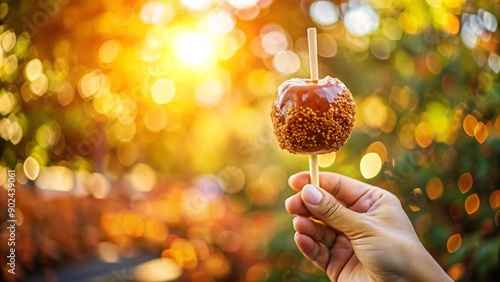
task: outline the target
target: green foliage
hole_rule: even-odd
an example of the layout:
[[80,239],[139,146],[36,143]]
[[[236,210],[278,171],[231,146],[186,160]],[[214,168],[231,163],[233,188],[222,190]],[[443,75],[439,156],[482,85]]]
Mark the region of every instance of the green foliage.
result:
[[[185,267],[182,279],[298,281],[326,281],[325,275],[306,262],[293,243],[293,228],[281,202],[293,192],[286,188],[286,176],[307,168],[307,158],[279,150],[268,119],[274,93],[281,82],[293,76],[308,77],[306,27],[318,28],[320,76],[336,76],[349,87],[357,103],[356,126],[348,143],[335,155],[335,162],[323,168],[363,180],[360,161],[366,153],[377,152],[383,165],[376,177],[364,180],[398,194],[422,241],[442,266],[457,281],[495,281],[500,275],[500,105],[499,8],[495,1],[261,1],[244,8],[212,1],[210,6],[194,8],[174,1],[155,1],[148,11],[148,2],[122,1],[50,1],[5,1],[0,8],[0,172],[16,168],[22,197],[19,207],[25,218],[24,228],[46,237],[42,247],[28,239],[25,244],[38,255],[19,266],[28,272],[33,265],[56,266],[67,260],[90,255],[91,242],[61,235],[56,222],[46,230],[42,224],[60,211],[49,209],[44,216],[37,216],[35,203],[54,205],[43,196],[56,194],[65,213],[67,226],[91,230],[103,240],[123,247],[125,241],[136,247],[174,255],[173,240],[184,237],[198,253],[197,268]],[[145,235],[136,236],[137,227],[114,232],[110,227],[132,213],[144,225],[153,216],[171,233],[159,242]],[[72,174],[65,179],[51,173],[50,167],[71,169]],[[315,2],[325,3],[327,18],[311,8]],[[71,247],[52,255],[46,246]],[[54,181],[45,181],[37,174],[31,180],[26,176],[38,171]],[[163,211],[142,212],[169,203]],[[33,158],[35,167],[23,166],[28,158]],[[208,16],[216,14],[218,21],[210,22]],[[62,187],[63,179],[75,184]],[[53,192],[65,188],[78,192]],[[0,174],[0,186],[7,181]],[[77,212],[78,202],[86,206]],[[83,209],[94,210],[89,217]]]

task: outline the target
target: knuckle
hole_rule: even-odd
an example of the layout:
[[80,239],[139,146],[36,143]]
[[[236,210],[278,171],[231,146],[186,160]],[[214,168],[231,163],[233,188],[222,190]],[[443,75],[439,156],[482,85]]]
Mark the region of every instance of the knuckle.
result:
[[333,217],[340,207],[340,204],[332,199],[333,198],[327,198],[329,199],[325,202],[322,211],[323,209],[323,215],[326,217],[324,218],[329,218]]

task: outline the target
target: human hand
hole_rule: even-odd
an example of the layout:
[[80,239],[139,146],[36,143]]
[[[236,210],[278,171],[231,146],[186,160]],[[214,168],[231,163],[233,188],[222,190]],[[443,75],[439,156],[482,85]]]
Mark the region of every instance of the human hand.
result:
[[303,172],[290,177],[289,182],[290,186],[300,192],[286,199],[285,205],[288,213],[298,215],[292,223],[296,231],[295,242],[302,253],[318,267],[325,271],[331,281],[452,281],[424,248],[417,236],[397,197],[388,191],[338,174],[320,172],[321,189],[309,184],[309,173]]

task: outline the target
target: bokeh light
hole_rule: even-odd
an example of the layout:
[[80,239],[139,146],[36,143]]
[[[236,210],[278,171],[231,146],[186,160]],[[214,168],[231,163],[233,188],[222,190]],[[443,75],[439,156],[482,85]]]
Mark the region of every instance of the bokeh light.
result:
[[300,66],[300,59],[298,55],[292,51],[288,50],[282,50],[284,51],[280,51],[274,56],[273,61],[273,65],[276,70],[281,74],[286,76],[287,75],[291,75],[295,73],[299,70]]
[[174,83],[169,79],[158,79],[152,86],[151,93],[153,101],[158,104],[163,105],[161,104],[166,104],[171,101],[174,97],[176,93],[176,88]]
[[217,9],[219,10],[214,10],[209,13],[206,17],[206,27],[209,33],[215,35],[225,35],[230,33],[234,28],[236,23],[233,15],[227,11],[223,9]]
[[134,277],[139,280],[147,282],[148,281],[175,281],[182,273],[182,271],[176,263],[172,259],[164,258],[160,258],[144,263],[138,266],[134,271]]
[[108,40],[102,44],[99,50],[99,57],[100,61],[106,64],[114,61],[118,55],[119,52],[121,48],[121,43],[117,40]]
[[321,167],[328,167],[332,165],[335,161],[336,157],[336,152],[332,152],[334,153],[324,154],[318,155],[318,165]]
[[363,117],[363,121],[369,126],[373,128],[381,128],[386,121],[388,114],[387,108],[382,99],[378,95],[374,95],[368,97],[364,99],[360,106]]
[[331,2],[327,1],[316,1],[310,6],[310,10],[311,18],[318,24],[324,26],[332,25],[339,20],[339,16],[337,7]]
[[463,275],[465,266],[461,263],[457,263],[450,267],[447,272],[448,274],[452,279],[457,280]]
[[460,190],[461,193],[464,194],[468,192],[471,188],[473,184],[473,180],[472,176],[470,172],[466,172],[459,177],[458,182],[458,186]]
[[23,166],[24,172],[27,178],[28,178],[31,180],[35,180],[38,176],[40,172],[40,167],[36,159],[30,156],[25,161]]
[[26,78],[30,81],[34,81],[42,74],[43,68],[41,61],[38,59],[33,59],[33,60],[27,63],[25,69],[25,74]]
[[130,178],[130,182],[133,188],[138,191],[147,192],[153,188],[156,183],[157,178],[154,170],[148,165],[143,163],[139,163],[134,166],[131,171],[129,176]]
[[84,99],[89,98],[97,93],[107,84],[107,78],[101,70],[96,70],[88,73],[83,76],[82,77],[79,83],[79,91]]
[[439,178],[431,178],[428,182],[426,186],[426,193],[429,199],[431,200],[435,200],[441,197],[444,189],[443,184]]
[[356,36],[362,36],[367,35],[371,33],[377,29],[379,25],[379,18],[378,14],[374,11],[372,7],[366,4],[362,4],[351,9],[349,9],[345,15],[344,22],[346,29],[351,33]]
[[[498,281],[498,235],[500,223],[499,159],[500,113],[498,107],[500,63],[497,2],[488,0],[364,1],[183,0],[179,1],[45,1],[8,0],[0,3],[0,199],[8,197],[8,170],[16,171],[17,259],[18,280],[64,280],[64,272],[82,281],[134,280],[149,281],[240,281],[325,280],[325,275],[306,260],[294,244],[291,218],[283,207],[283,201],[294,193],[287,185],[288,175],[307,169],[307,157],[281,151],[272,132],[269,111],[278,86],[291,77],[310,77],[306,27],[317,27],[319,74],[341,78],[351,91],[357,104],[356,124],[348,142],[339,151],[319,156],[319,169],[343,174],[393,192],[400,200],[424,246],[453,279],[463,281]],[[0,219],[6,224],[6,205],[0,205]],[[6,250],[2,245],[0,261],[5,267]],[[0,281],[11,281],[3,266]]]
[[263,49],[267,55],[275,55],[280,52],[286,50],[288,47],[288,41],[285,34],[283,30],[279,25],[272,24],[264,27],[261,31],[262,34],[261,43]]
[[500,207],[500,190],[496,190],[490,195],[489,202],[492,209],[496,209]]
[[57,191],[62,192],[67,192],[73,189],[74,176],[72,172],[69,168],[61,166],[51,166],[49,167],[42,167],[36,180],[36,186],[43,190]]
[[172,18],[174,14],[173,8],[168,4],[163,3],[155,1],[147,2],[142,8],[140,16],[145,23],[156,24],[165,24],[169,22]]
[[108,196],[111,191],[111,185],[109,180],[103,175],[99,173],[93,173],[86,176],[85,182],[87,190],[88,193],[97,199],[104,199]]
[[472,214],[476,212],[479,208],[480,204],[480,200],[477,194],[475,193],[466,198],[465,203],[465,209],[468,214]]
[[361,174],[362,174],[364,178],[369,179],[375,177],[380,171],[382,166],[382,162],[380,156],[376,153],[366,153],[368,154],[364,155],[360,162],[360,166]]
[[98,246],[98,251],[100,259],[105,262],[111,263],[115,263],[119,261],[120,259],[120,253],[119,246],[109,242],[100,242]]
[[447,245],[447,249],[449,253],[451,253],[455,252],[461,247],[462,243],[462,239],[461,235],[457,233],[458,234],[454,234],[448,238]]

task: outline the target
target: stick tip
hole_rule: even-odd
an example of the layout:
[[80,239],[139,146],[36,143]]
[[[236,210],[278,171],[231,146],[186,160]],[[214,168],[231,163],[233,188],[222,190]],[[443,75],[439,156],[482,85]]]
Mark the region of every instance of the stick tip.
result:
[[307,31],[308,40],[309,54],[310,67],[311,79],[314,83],[315,82],[317,81],[319,77],[318,72],[318,68],[317,47],[317,39],[316,28],[308,28]]

